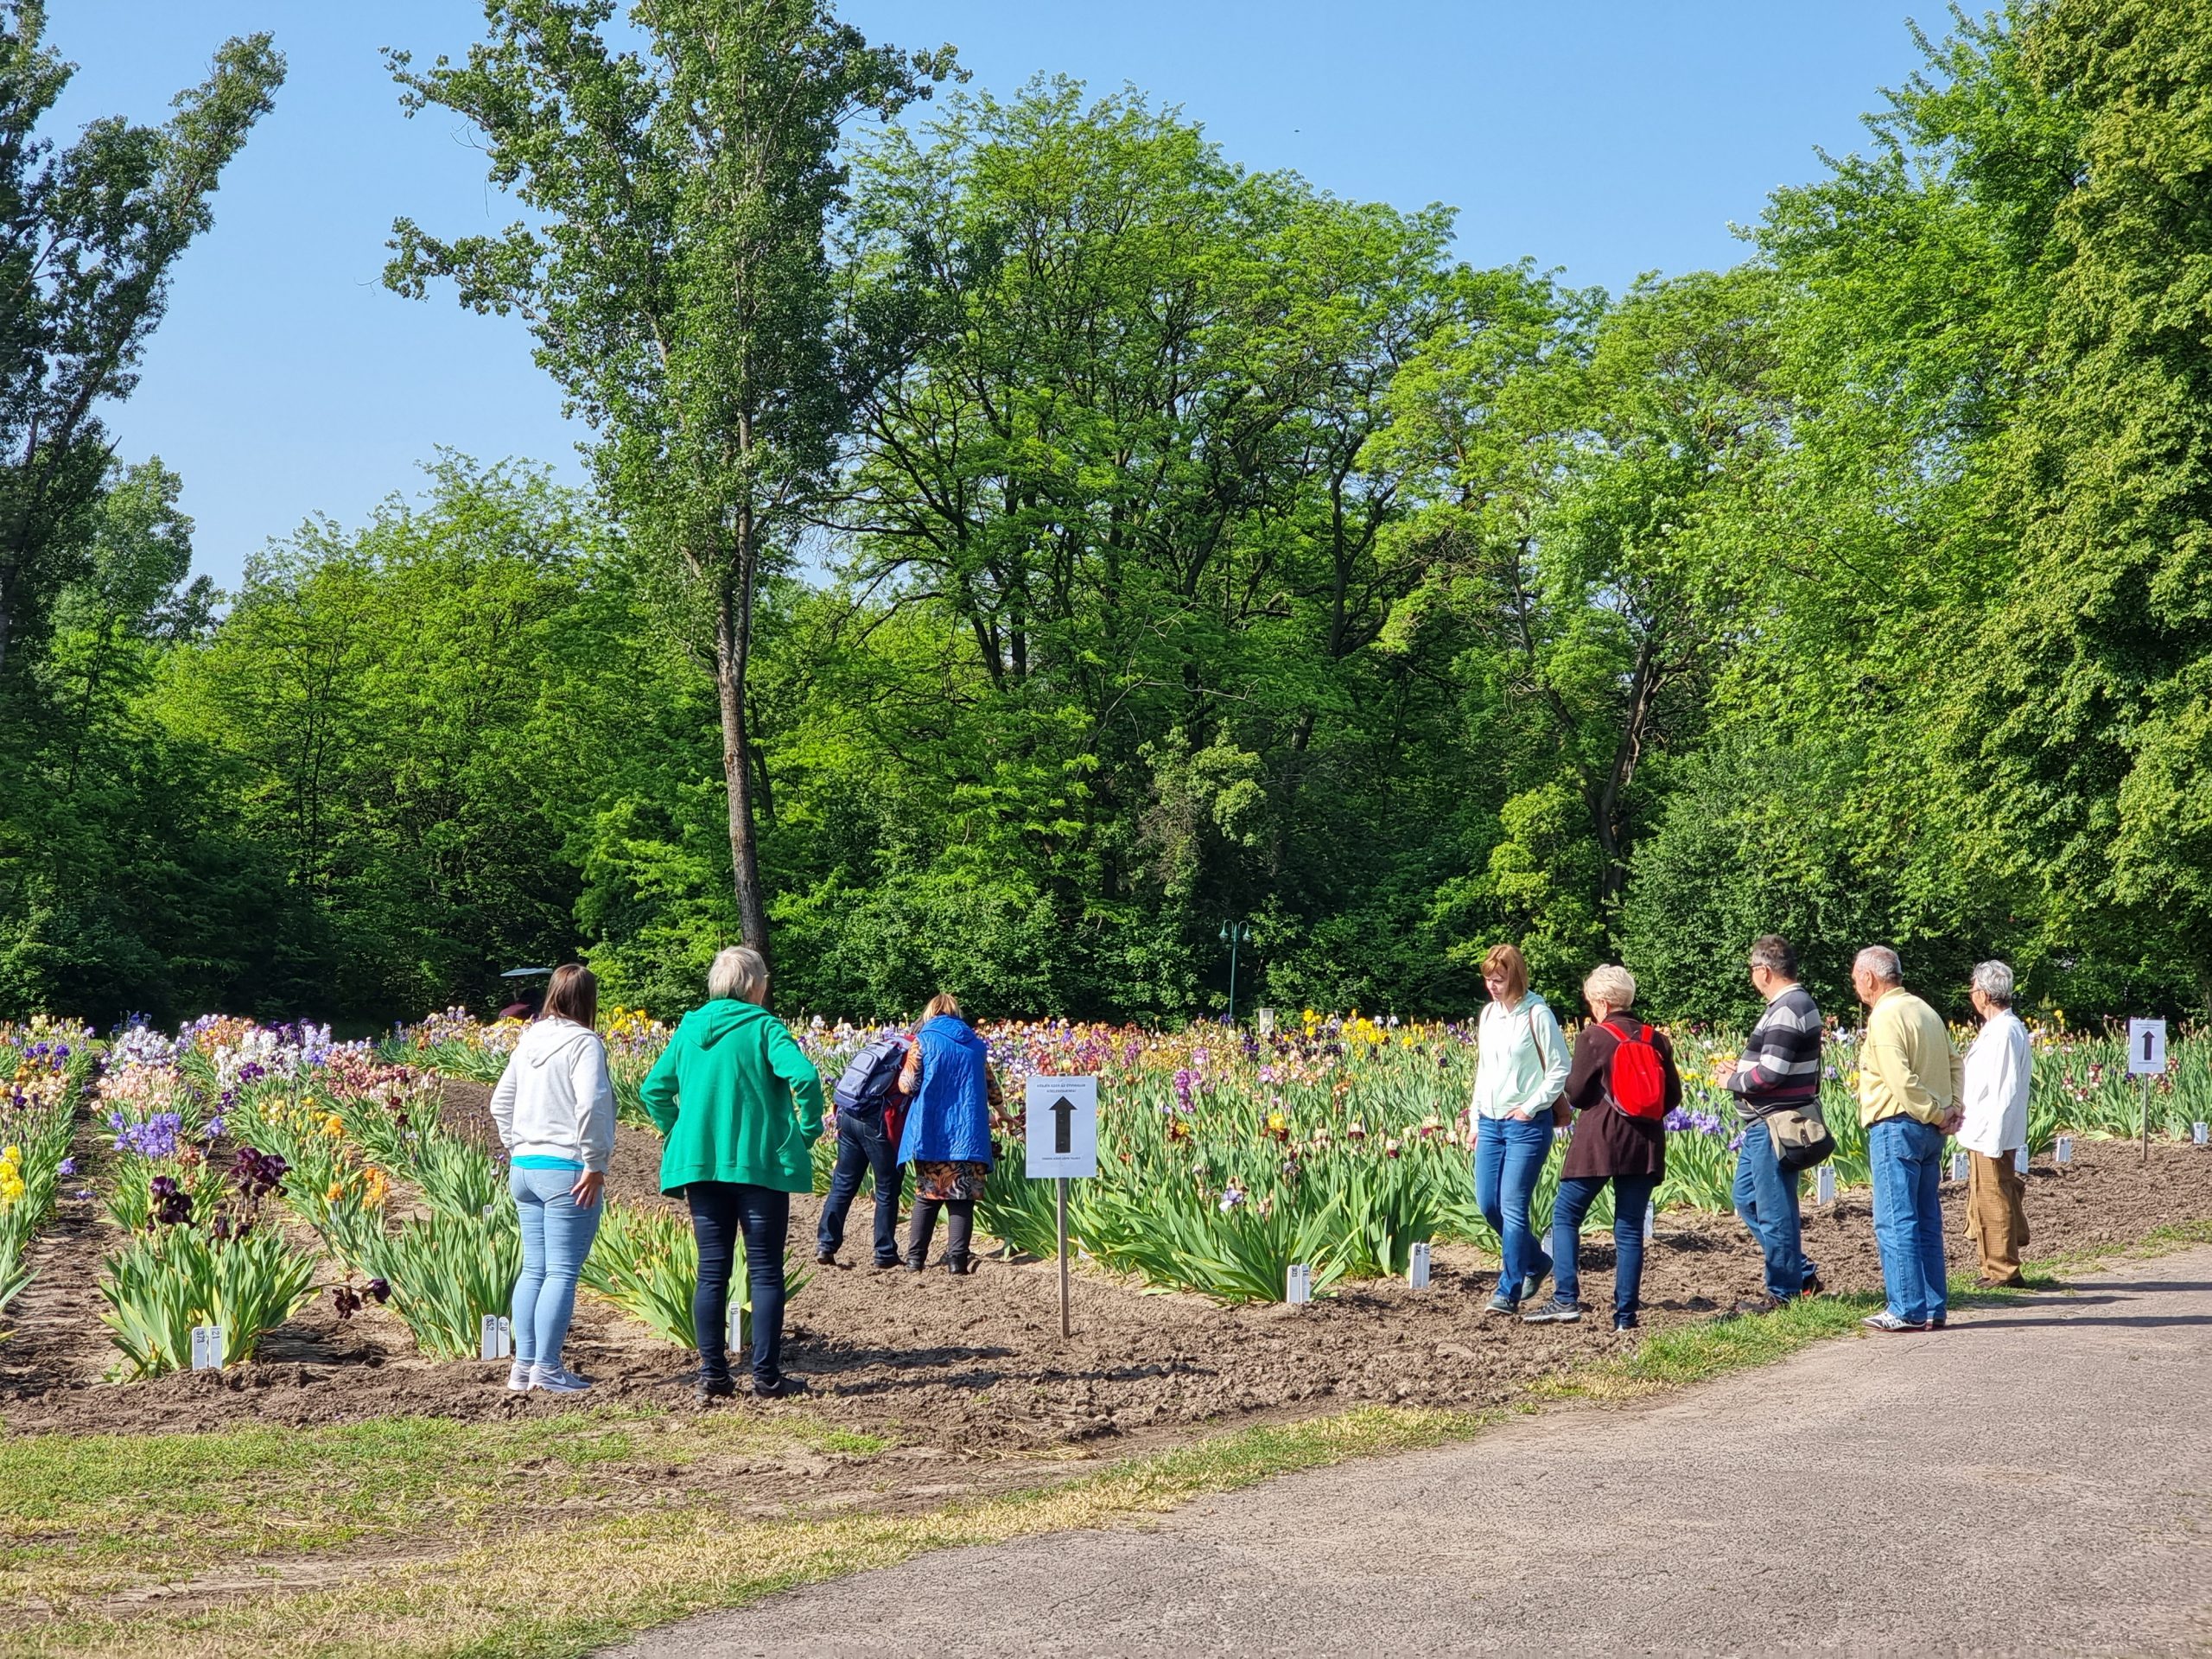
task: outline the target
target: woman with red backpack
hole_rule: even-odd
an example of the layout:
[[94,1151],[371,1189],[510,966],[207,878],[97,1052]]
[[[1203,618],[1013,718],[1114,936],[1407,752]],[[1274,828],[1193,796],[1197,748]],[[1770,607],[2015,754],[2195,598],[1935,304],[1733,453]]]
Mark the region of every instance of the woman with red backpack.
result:
[[1613,1186],[1616,1257],[1613,1329],[1632,1331],[1637,1324],[1645,1213],[1665,1172],[1665,1116],[1679,1106],[1682,1087],[1668,1037],[1630,1015],[1637,988],[1633,976],[1623,966],[1604,965],[1590,973],[1582,989],[1592,1019],[1577,1034],[1564,1098],[1577,1115],[1554,1201],[1552,1244],[1556,1287],[1553,1301],[1522,1315],[1528,1323],[1579,1321],[1579,1238],[1582,1222],[1609,1179]]

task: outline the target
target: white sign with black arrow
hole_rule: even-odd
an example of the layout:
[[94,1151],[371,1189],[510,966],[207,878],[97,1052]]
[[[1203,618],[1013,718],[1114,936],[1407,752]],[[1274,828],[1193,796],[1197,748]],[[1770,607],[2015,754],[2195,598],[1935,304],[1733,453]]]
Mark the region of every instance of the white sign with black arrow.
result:
[[1094,1178],[1097,1173],[1097,1080],[1095,1076],[1065,1077],[1032,1076],[1026,1088],[1027,1175],[1033,1179]]
[[1056,1189],[1056,1218],[1062,1336],[1071,1334],[1068,1219],[1068,1180],[1097,1175],[1097,1078],[1094,1076],[1065,1077],[1032,1076],[1026,1084],[1026,1173],[1029,1178],[1054,1179]]

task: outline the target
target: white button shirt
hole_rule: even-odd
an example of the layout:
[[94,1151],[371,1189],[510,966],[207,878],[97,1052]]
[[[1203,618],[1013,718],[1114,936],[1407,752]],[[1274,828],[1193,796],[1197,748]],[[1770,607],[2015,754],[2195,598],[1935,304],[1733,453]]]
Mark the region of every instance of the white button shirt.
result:
[[1964,1116],[1957,1138],[1961,1147],[1994,1157],[2025,1145],[2032,1061],[2030,1038],[2024,1023],[2009,1010],[2000,1009],[1986,1020],[1965,1058],[1962,1103]]

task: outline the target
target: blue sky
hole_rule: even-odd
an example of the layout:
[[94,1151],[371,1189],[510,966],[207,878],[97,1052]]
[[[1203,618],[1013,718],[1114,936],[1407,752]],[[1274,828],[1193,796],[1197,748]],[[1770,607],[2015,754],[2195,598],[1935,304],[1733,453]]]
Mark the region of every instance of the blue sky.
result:
[[[1459,207],[1459,252],[1481,264],[1530,256],[1578,281],[1620,288],[1641,272],[1726,265],[1741,256],[1729,225],[1755,219],[1770,189],[1818,174],[1816,153],[1862,147],[1859,115],[1919,65],[1902,9],[1887,0],[844,0],[842,14],[874,36],[914,46],[954,41],[978,85],[1007,94],[1039,71],[1069,73],[1103,92],[1129,82],[1202,122],[1231,159],[1255,168],[1293,168],[1332,194],[1413,207],[1440,200]],[[156,454],[183,475],[200,569],[230,586],[253,550],[319,512],[355,524],[385,495],[416,488],[418,462],[442,445],[482,458],[533,457],[580,480],[575,439],[518,323],[475,317],[442,296],[419,304],[390,295],[378,281],[391,219],[404,213],[442,232],[496,226],[516,214],[485,182],[481,157],[450,117],[403,118],[377,48],[461,52],[481,23],[470,0],[73,0],[54,8],[53,41],[81,67],[56,118],[67,130],[105,113],[156,119],[226,35],[270,29],[290,61],[290,79],[217,196],[215,229],[187,255],[135,397],[107,413],[125,459]]]

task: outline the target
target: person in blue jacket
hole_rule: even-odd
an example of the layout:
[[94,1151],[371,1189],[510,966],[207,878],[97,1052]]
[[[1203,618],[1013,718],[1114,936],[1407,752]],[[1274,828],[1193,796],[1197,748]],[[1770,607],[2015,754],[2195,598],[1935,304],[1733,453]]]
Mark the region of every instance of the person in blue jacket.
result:
[[917,1188],[908,1231],[906,1265],[912,1273],[925,1270],[939,1208],[949,1212],[945,1266],[954,1275],[972,1273],[971,1237],[976,1202],[982,1197],[993,1161],[991,1111],[1001,1101],[1000,1086],[989,1064],[988,1045],[967,1022],[954,995],[942,992],[929,1001],[897,1084],[911,1101],[898,1153],[899,1161],[913,1165]]

